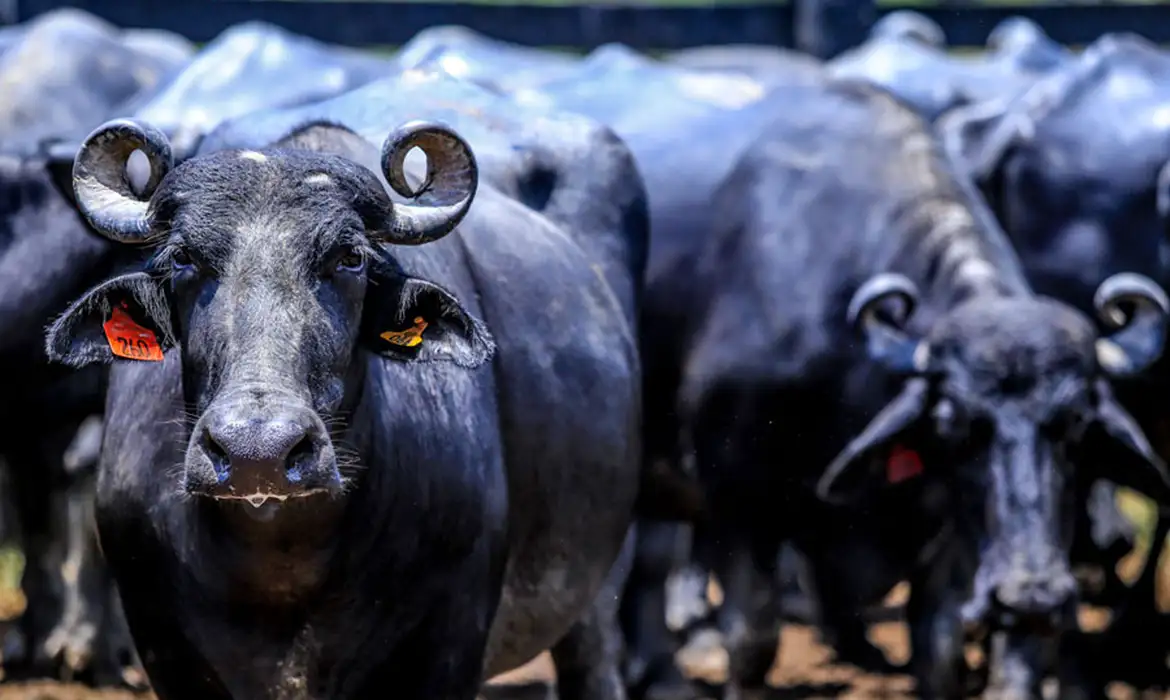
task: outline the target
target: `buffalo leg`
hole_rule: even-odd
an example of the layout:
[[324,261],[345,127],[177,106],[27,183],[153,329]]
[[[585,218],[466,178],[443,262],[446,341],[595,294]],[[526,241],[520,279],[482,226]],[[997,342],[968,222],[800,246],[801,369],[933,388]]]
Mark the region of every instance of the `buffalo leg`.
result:
[[724,700],[742,700],[744,688],[762,687],[777,655],[779,640],[779,619],[772,583],[773,565],[778,547],[770,547],[770,556],[757,556],[758,550],[746,536],[720,538],[728,547],[726,554],[718,563],[716,571],[723,589],[723,600],[717,616],[728,658],[728,675],[723,694]]
[[959,602],[953,592],[963,590],[961,586],[957,586],[951,577],[948,566],[927,567],[911,581],[911,595],[907,608],[912,654],[911,662],[918,685],[918,694],[921,700],[958,700],[966,696],[967,667],[964,656],[964,632],[959,611]]
[[649,700],[687,700],[696,696],[696,691],[675,664],[677,641],[667,624],[668,612],[668,581],[679,560],[679,541],[684,534],[682,525],[644,520],[637,524],[636,548],[631,570],[621,599],[620,620],[626,647],[625,678],[632,696]]
[[637,527],[631,527],[618,558],[613,565],[602,588],[585,614],[551,650],[557,673],[557,692],[559,700],[625,700],[626,693],[620,669],[623,647],[618,620],[619,598],[629,575],[635,552]]
[[1058,639],[1054,637],[1029,634],[1014,630],[1002,630],[994,633],[991,638],[991,652],[989,658],[990,681],[983,697],[987,700],[1030,700],[1043,697],[1043,682],[1056,667]]

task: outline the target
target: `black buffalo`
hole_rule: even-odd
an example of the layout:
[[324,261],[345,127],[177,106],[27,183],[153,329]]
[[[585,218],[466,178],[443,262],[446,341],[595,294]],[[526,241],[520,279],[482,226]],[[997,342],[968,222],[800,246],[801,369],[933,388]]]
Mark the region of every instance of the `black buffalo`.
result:
[[[46,109],[67,85],[71,99],[56,105],[56,120],[31,130],[4,132],[5,152],[0,154],[0,270],[4,293],[0,295],[0,359],[18,381],[8,383],[9,407],[0,413],[8,435],[38,438],[6,441],[5,455],[15,471],[12,487],[28,535],[23,544],[28,561],[23,584],[29,603],[27,613],[5,639],[5,670],[12,675],[82,674],[98,685],[117,684],[141,674],[123,672],[133,655],[118,614],[107,602],[114,596],[94,542],[89,519],[74,514],[87,512],[93,474],[86,465],[64,470],[61,456],[79,422],[103,407],[104,375],[96,366],[77,374],[48,363],[43,351],[43,328],[86,288],[138,262],[137,251],[124,249],[90,232],[72,204],[72,165],[79,141],[102,120],[116,115],[145,114],[164,124],[180,143],[193,147],[205,131],[224,119],[261,106],[294,104],[327,96],[378,76],[391,62],[324,45],[263,24],[250,23],[230,28],[177,73],[174,66],[192,47],[167,32],[120,31],[74,10],[41,17],[26,30],[24,42],[0,62],[13,72],[22,102],[4,104],[14,115]],[[145,163],[134,161],[129,171],[137,188],[146,182]],[[54,46],[55,61],[44,62],[46,45]],[[128,95],[127,80],[138,81],[138,91]]]
[[927,123],[905,104],[861,82],[789,88],[790,105],[744,155],[711,204],[712,228],[659,273],[651,261],[642,321],[645,366],[674,369],[676,423],[661,426],[663,441],[681,436],[693,455],[706,490],[725,594],[720,619],[731,667],[725,697],[738,697],[743,681],[760,682],[775,653],[776,631],[751,615],[752,578],[770,570],[779,542],[792,541],[809,561],[825,613],[845,617],[881,598],[902,578],[912,582],[909,616],[914,666],[922,698],[964,697],[964,632],[990,630],[993,686],[1008,697],[1032,697],[1044,677],[1056,672],[1054,652],[1078,597],[1068,558],[1075,484],[1101,474],[1170,496],[1164,466],[1112,394],[1111,377],[1147,366],[1159,357],[1167,313],[1165,295],[1151,280],[1134,275],[1114,276],[1098,289],[1098,309],[1120,329],[1106,338],[1078,310],[1033,292],[1013,251],[973,187],[943,154]]
[[[1074,60],[1017,98],[991,101],[955,111],[938,124],[948,145],[980,188],[1019,252],[1027,274],[1035,289],[1084,309],[1092,308],[1096,287],[1118,271],[1135,270],[1165,285],[1170,282],[1170,142],[1170,57],[1157,46],[1130,35],[1103,36]],[[1103,654],[1094,654],[1107,674],[1151,673],[1164,684],[1166,645],[1149,645],[1150,629],[1170,630],[1170,621],[1156,613],[1153,592],[1158,558],[1153,556],[1139,585],[1129,593],[1131,608],[1117,634],[1132,623],[1141,631],[1129,644],[1106,644]],[[1170,457],[1170,421],[1162,400],[1170,371],[1164,358],[1149,372],[1118,386],[1119,397],[1147,432],[1161,457]],[[1110,547],[1116,559],[1129,549],[1135,534],[1126,522],[1101,522],[1079,539]],[[1099,502],[1106,506],[1113,489],[1107,480],[1094,485]],[[1105,595],[1121,587],[1109,565],[1105,567]],[[1156,542],[1164,540],[1170,521],[1162,517]]]
[[[537,86],[514,91],[516,100],[537,108],[578,113],[609,126],[631,149],[647,188],[651,228],[648,278],[674,267],[678,254],[706,235],[712,222],[711,197],[725,180],[740,155],[754,142],[754,135],[789,104],[783,87],[821,80],[821,66],[812,59],[784,54],[769,56],[767,70],[752,70],[750,56],[732,70],[687,67],[685,55],[678,64],[657,61],[616,43],[598,48],[572,69]],[[667,625],[667,618],[680,616],[667,608],[666,580],[687,550],[687,533],[671,523],[640,522],[638,554],[623,603],[623,621],[629,649],[627,679],[635,696],[666,697],[693,692],[672,663],[677,644]],[[670,365],[647,363],[644,373],[646,431],[645,466],[655,486],[689,504],[700,499],[686,496],[686,461],[677,441],[669,432],[675,411],[671,388],[677,380]],[[706,578],[701,562],[690,578]],[[674,599],[676,609],[699,602]],[[734,53],[709,59],[733,61]]]
[[[11,677],[42,675],[84,678],[100,683],[121,683],[124,663],[132,653],[117,618],[105,615],[110,589],[99,585],[104,572],[97,566],[88,501],[90,472],[66,451],[85,417],[100,410],[101,372],[91,370],[73,375],[48,365],[42,349],[43,327],[92,281],[71,271],[93,267],[99,276],[109,272],[103,244],[83,231],[74,211],[54,189],[43,146],[57,133],[80,127],[91,129],[115,106],[166,81],[190,56],[193,47],[173,39],[165,52],[158,45],[166,36],[146,41],[86,13],[69,9],[47,13],[13,31],[14,42],[0,58],[0,81],[6,88],[0,112],[0,301],[0,361],[7,371],[5,408],[0,409],[10,504],[15,512],[25,563],[22,584],[27,601],[23,616],[2,635],[5,672]],[[91,594],[102,600],[90,606]]]
[[[300,125],[261,151],[223,149],[174,166],[165,136],[147,125],[122,119],[96,130],[80,149],[74,171],[78,205],[96,230],[117,241],[150,244],[154,254],[142,270],[106,280],[73,305],[47,333],[49,355],[72,366],[114,361],[114,353],[157,360],[112,363],[97,499],[101,543],[119,584],[128,621],[155,689],[161,698],[330,697],[474,698],[483,678],[521,664],[549,645],[571,666],[561,679],[563,697],[621,697],[615,672],[574,676],[574,653],[588,645],[597,625],[581,624],[622,544],[630,521],[638,480],[639,369],[634,334],[612,289],[578,238],[479,181],[469,145],[447,127],[413,121],[391,132],[380,154],[352,130],[319,121]],[[125,159],[136,148],[151,159],[151,179],[140,198],[124,182]],[[428,156],[425,177],[402,166],[416,145]],[[102,331],[116,316],[130,334],[122,344]]]
[[1042,77],[1073,60],[1068,50],[1054,42],[1036,25],[1021,18],[1012,18],[995,27],[989,36],[987,52],[974,56],[955,56],[947,53],[942,29],[928,19],[909,10],[889,14],[876,24],[867,43],[841,55],[828,64],[827,71],[834,77],[863,79],[885,88],[916,107],[928,119],[935,120],[952,109],[989,99],[1020,94]]

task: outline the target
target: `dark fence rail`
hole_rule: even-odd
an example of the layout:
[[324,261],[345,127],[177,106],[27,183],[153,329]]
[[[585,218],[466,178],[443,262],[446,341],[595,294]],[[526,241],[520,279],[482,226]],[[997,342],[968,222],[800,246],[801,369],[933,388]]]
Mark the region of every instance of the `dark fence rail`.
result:
[[[528,45],[592,48],[608,42],[620,42],[639,49],[676,49],[709,44],[748,43],[795,46],[825,58],[861,42],[873,21],[899,7],[877,5],[871,0],[793,0],[790,4],[752,3],[683,6],[598,4],[565,6],[483,2],[409,2],[277,0],[0,0],[0,23],[22,21],[63,5],[84,9],[121,26],[161,28],[177,32],[197,42],[207,41],[232,24],[249,20],[263,20],[324,41],[359,46],[403,44],[424,27],[457,23],[503,40]],[[1170,4],[1036,5],[1005,5],[913,6],[942,26],[952,45],[982,45],[995,24],[1008,17],[1021,16],[1034,20],[1056,40],[1066,44],[1086,44],[1106,32],[1135,32],[1159,43],[1170,42]]]

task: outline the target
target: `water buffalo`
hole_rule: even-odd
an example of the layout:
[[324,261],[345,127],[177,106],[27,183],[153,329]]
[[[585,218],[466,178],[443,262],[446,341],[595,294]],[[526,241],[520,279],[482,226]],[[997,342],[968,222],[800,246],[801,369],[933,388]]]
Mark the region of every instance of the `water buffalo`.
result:
[[170,136],[177,158],[183,158],[195,149],[201,136],[211,130],[222,120],[262,108],[290,106],[318,101],[345,92],[389,73],[393,65],[390,60],[344,47],[327,45],[264,22],[245,22],[226,29],[203,49],[185,70],[156,94],[143,96],[143,105],[128,105],[124,113],[149,121]]
[[802,52],[765,45],[733,45],[702,46],[668,53],[662,57],[663,61],[690,69],[744,73],[761,80],[788,75],[801,71],[813,74],[820,70],[821,63],[818,59]]
[[[164,64],[182,50],[182,42],[164,33],[125,32],[119,37],[145,54],[137,63],[128,60],[112,86],[84,72],[73,77],[70,89],[76,102],[90,105],[91,112],[77,114],[74,122],[57,121],[55,133],[40,131],[9,139],[14,145],[0,160],[0,273],[5,293],[0,295],[0,358],[20,382],[9,382],[10,408],[0,412],[6,431],[22,437],[41,429],[59,456],[46,464],[48,446],[29,441],[26,455],[12,455],[22,440],[7,440],[7,462],[18,470],[14,484],[28,533],[39,533],[24,543],[28,557],[24,585],[29,600],[28,613],[6,641],[5,670],[14,675],[83,674],[98,685],[116,684],[135,675],[123,673],[132,648],[120,643],[119,616],[107,603],[113,597],[96,548],[77,549],[89,536],[89,521],[72,515],[92,507],[78,500],[91,495],[89,467],[63,471],[60,456],[80,421],[103,406],[103,372],[96,366],[74,376],[62,376],[65,368],[47,363],[42,342],[45,325],[88,287],[137,261],[137,254],[90,232],[72,204],[72,164],[81,139],[106,117],[144,113],[158,120],[181,144],[193,146],[206,130],[225,118],[266,105],[290,105],[346,90],[391,65],[387,60],[357,56],[350,49],[334,49],[266,25],[249,23],[227,30],[184,69],[157,84],[151,83],[127,101],[119,87],[127,75],[153,76],[152,66]],[[83,66],[100,61],[100,55],[74,56],[71,51],[93,51],[92,41],[59,46],[54,54],[61,65]],[[130,173],[137,188],[146,184],[145,164],[135,161]],[[64,576],[62,562],[69,557],[81,566],[78,575]],[[59,396],[68,384],[75,385],[68,412]],[[28,403],[48,403],[48,411],[40,413],[23,408]],[[59,87],[52,81],[41,99],[50,99]],[[67,28],[78,23],[76,14],[66,14]]]
[[[787,106],[782,86],[820,80],[823,71],[815,60],[787,54],[771,55],[766,70],[696,68],[688,65],[685,54],[679,63],[659,62],[616,43],[600,47],[559,78],[514,93],[518,101],[536,107],[583,114],[610,127],[631,148],[646,184],[652,229],[647,275],[651,277],[674,266],[676,247],[685,249],[692,239],[704,236],[711,222],[710,197],[728,175],[737,157],[753,142],[753,135]],[[667,618],[680,615],[666,606],[702,608],[701,602],[665,598],[668,575],[680,566],[680,556],[687,551],[688,534],[677,526],[662,522],[641,522],[637,560],[622,605],[629,655],[626,674],[634,696],[671,697],[693,693],[673,663],[677,642],[667,626]],[[647,428],[646,467],[660,484],[684,480],[688,470],[675,439],[663,439],[674,409],[670,399],[671,369],[648,364],[644,371]],[[696,570],[676,572],[681,580],[707,578],[701,563]],[[671,585],[678,590],[704,591],[704,586]],[[671,489],[676,493],[686,492],[684,484]],[[729,62],[734,56],[709,56]]]
[[[232,149],[201,154],[173,167],[166,136],[139,121],[117,120],[97,129],[79,150],[74,173],[78,206],[96,230],[121,243],[150,243],[153,254],[141,270],[107,280],[78,300],[49,330],[45,344],[51,357],[73,366],[111,362],[97,500],[100,537],[147,671],[160,698],[331,697],[474,698],[483,678],[521,664],[549,645],[571,665],[560,679],[562,697],[621,698],[616,672],[578,677],[571,672],[575,650],[589,645],[588,611],[626,536],[638,484],[639,364],[633,332],[612,289],[579,238],[479,181],[476,162],[468,143],[444,125],[414,121],[393,129],[380,153],[352,130],[320,121],[301,124],[262,151]],[[124,182],[125,159],[136,148],[149,156],[152,177],[139,197]],[[427,155],[426,174],[404,168],[405,155],[416,146]]]
[[571,54],[523,46],[493,39],[462,26],[434,26],[420,32],[402,47],[394,59],[399,69],[438,68],[455,77],[464,79],[486,88],[507,92],[524,87],[532,87],[554,78],[571,69],[578,62],[578,57]]
[[75,9],[62,9],[43,14],[23,27],[12,44],[0,57],[0,82],[4,87],[4,99],[0,109],[0,151],[21,152],[41,139],[75,128],[79,122],[106,114],[109,109],[145,89],[155,87],[185,62],[188,56],[158,55],[139,51],[124,43],[119,29],[92,15]]
[[731,664],[725,698],[738,698],[746,682],[761,682],[775,654],[776,630],[750,614],[751,580],[770,569],[779,542],[790,541],[808,558],[825,614],[849,617],[862,605],[881,599],[898,580],[909,579],[913,592],[907,605],[914,665],[921,698],[964,698],[964,631],[990,630],[993,688],[1007,697],[1031,697],[1054,668],[1059,632],[1069,624],[1078,592],[1067,560],[1075,481],[1101,474],[1170,496],[1165,467],[1112,394],[1111,377],[1147,367],[1160,355],[1167,316],[1166,295],[1150,280],[1130,273],[1108,279],[1098,290],[1097,307],[1119,329],[1105,337],[1078,310],[1032,291],[1015,254],[979,195],[932,137],[931,127],[906,104],[863,82],[790,87],[789,105],[741,159],[711,204],[713,227],[676,257],[669,274],[648,275],[642,329],[645,366],[674,368],[674,423],[660,440],[683,437],[696,459],[723,556],[716,569],[725,583],[720,621]]
[[[1020,253],[1026,273],[1036,289],[1084,309],[1092,308],[1095,290],[1107,276],[1132,269],[1166,284],[1170,281],[1170,246],[1166,236],[1170,213],[1170,127],[1164,117],[1170,106],[1170,58],[1158,47],[1131,35],[1102,37],[1071,62],[1016,99],[1001,99],[957,110],[938,124],[948,145],[979,186]],[[1136,378],[1118,387],[1118,396],[1146,430],[1160,455],[1170,457],[1170,423],[1161,398],[1170,370],[1163,359],[1143,378]],[[1166,649],[1135,638],[1133,645],[1107,644],[1110,672],[1125,673],[1126,666],[1146,667],[1164,675]],[[1114,527],[1100,527],[1082,537],[1114,550],[1115,557],[1125,553],[1134,537],[1123,522]],[[1156,619],[1151,578],[1144,578],[1145,585],[1133,591],[1130,616],[1145,629]],[[1106,581],[1120,588],[1111,566],[1105,566]],[[1105,481],[1095,487],[1110,489]]]
[[1044,34],[1037,25],[1021,18],[1012,18],[998,25],[989,36],[987,53],[977,56],[955,56],[947,53],[942,29],[925,17],[909,11],[900,11],[887,16],[877,23],[866,43],[841,55],[828,64],[827,71],[835,77],[864,79],[889,90],[913,105],[927,118],[935,120],[952,108],[1005,95],[1015,95],[1025,90],[1043,75],[1071,60],[1071,54]]
[[[48,136],[80,126],[90,129],[115,106],[141,91],[153,89],[190,57],[191,47],[174,46],[164,54],[143,46],[126,33],[87,13],[69,9],[49,12],[19,27],[13,46],[0,59],[0,81],[5,87],[5,99],[0,111],[0,276],[5,290],[0,295],[0,360],[8,372],[3,422],[5,470],[25,561],[22,583],[27,602],[23,616],[2,635],[5,672],[12,677],[41,675],[85,678],[98,683],[121,683],[122,659],[132,653],[116,620],[103,615],[107,605],[87,606],[91,583],[104,575],[91,565],[96,556],[87,511],[88,474],[84,465],[69,469],[66,449],[85,417],[100,409],[101,373],[91,370],[73,375],[48,365],[42,349],[43,327],[93,280],[71,274],[73,269],[95,267],[94,276],[109,272],[99,239],[85,233],[70,205],[54,190],[42,148]],[[108,588],[96,594],[108,601]]]

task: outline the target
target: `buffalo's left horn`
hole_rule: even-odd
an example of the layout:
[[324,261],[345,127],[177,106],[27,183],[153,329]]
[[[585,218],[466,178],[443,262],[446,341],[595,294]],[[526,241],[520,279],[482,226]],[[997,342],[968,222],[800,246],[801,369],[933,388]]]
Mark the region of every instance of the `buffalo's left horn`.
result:
[[[422,121],[413,121],[402,125],[387,137],[382,150],[381,163],[386,180],[398,194],[416,200],[416,204],[394,204],[392,221],[380,237],[391,243],[403,245],[417,245],[440,239],[454,229],[467,213],[477,190],[478,178],[477,162],[469,144],[452,129],[442,124]],[[405,177],[404,164],[407,154],[416,146],[426,155],[427,169],[425,180],[417,191],[411,188]]]
[[[167,137],[152,126],[130,119],[116,119],[99,126],[85,140],[78,151],[73,166],[73,184],[79,210],[95,230],[113,240],[128,243],[141,242],[150,232],[149,198],[173,165],[172,151]],[[135,195],[126,173],[127,162],[135,150],[141,150],[150,164],[150,173],[141,198]]]
[[[913,282],[903,275],[894,273],[883,273],[875,276],[862,285],[853,296],[848,307],[847,318],[849,324],[860,328],[866,334],[869,355],[875,360],[896,371],[921,373],[927,370],[930,360],[930,350],[926,342],[909,338],[902,328],[912,315],[918,303],[918,291]],[[896,299],[901,303],[899,314],[892,325],[878,317],[878,309],[883,302]]]
[[[1096,350],[1099,365],[1109,374],[1115,376],[1130,376],[1140,373],[1158,360],[1164,348],[1170,305],[1165,292],[1149,278],[1133,273],[1119,273],[1105,280],[1095,292],[1094,304],[1099,316],[1105,324],[1118,330],[1109,337],[1097,339]],[[1132,310],[1127,313],[1122,304],[1132,304]]]

